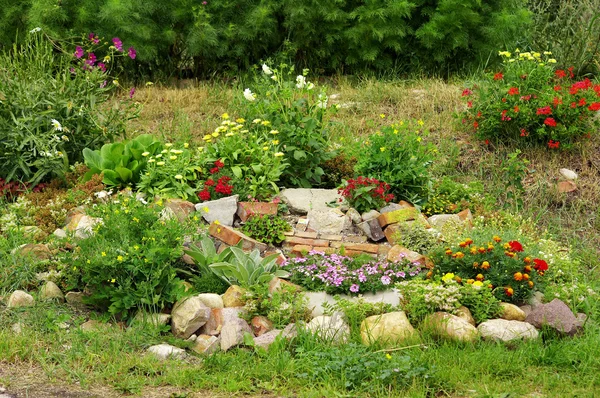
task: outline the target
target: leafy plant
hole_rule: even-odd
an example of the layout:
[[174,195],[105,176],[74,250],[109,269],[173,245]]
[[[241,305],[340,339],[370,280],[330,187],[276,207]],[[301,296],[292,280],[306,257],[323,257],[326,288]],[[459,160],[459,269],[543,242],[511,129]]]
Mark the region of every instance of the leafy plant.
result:
[[382,302],[376,302],[374,303],[365,301],[362,297],[352,301],[335,295],[335,303],[331,304],[327,302],[323,303],[324,313],[327,315],[331,315],[337,312],[343,313],[345,319],[350,327],[352,339],[357,342],[361,342],[360,327],[363,320],[371,316],[380,315],[394,311],[394,307],[390,304]]
[[367,139],[362,150],[358,155],[358,162],[356,166],[356,172],[361,175],[387,182],[391,188],[391,192],[399,199],[403,199],[416,204],[420,204],[426,199],[429,181],[428,167],[433,161],[434,148],[430,145],[422,143],[422,139],[426,132],[422,130],[423,121],[409,123],[401,121],[400,123],[384,127]]
[[184,252],[192,258],[199,269],[200,275],[193,277],[192,281],[197,291],[202,292],[218,293],[219,294],[224,293],[229,285],[214,272],[210,265],[217,263],[228,262],[233,254],[228,248],[218,254],[213,240],[209,237],[203,237],[200,242],[200,247],[197,243],[193,243],[188,249],[184,249]]
[[488,142],[501,142],[512,141],[520,145],[527,143],[546,145],[550,148],[568,148],[579,139],[590,135],[596,130],[600,123],[594,116],[600,108],[600,84],[595,84],[587,78],[579,81],[574,80],[573,66],[566,70],[553,68],[556,61],[549,52],[520,52],[516,49],[514,54],[507,51],[500,52],[504,59],[501,70],[495,73],[488,74],[477,88],[463,90],[463,96],[467,101],[467,110],[463,113],[464,123],[469,125],[478,137]]
[[394,195],[386,193],[391,187],[386,183],[373,178],[367,178],[360,176],[358,178],[345,181],[338,191],[350,206],[354,208],[361,213],[374,209],[378,210],[394,199]]
[[103,145],[100,150],[92,150],[86,147],[83,151],[83,155],[86,163],[90,170],[85,174],[84,179],[89,180],[93,174],[103,174],[103,184],[110,186],[118,187],[134,186],[140,181],[140,177],[145,170],[148,160],[162,149],[161,143],[150,135],[145,134],[127,141]]
[[283,285],[279,290],[269,293],[268,286],[264,285],[254,285],[249,288],[244,297],[245,304],[243,318],[249,321],[256,316],[265,316],[272,322],[275,328],[282,328],[291,323],[295,323],[301,321],[308,322],[311,318],[311,312],[308,306],[308,300],[305,295],[290,286]]
[[424,254],[428,252],[441,244],[438,235],[432,232],[432,230],[426,228],[425,223],[419,220],[412,222],[398,223],[396,232],[393,236],[393,241],[394,243],[413,251]]
[[452,214],[457,213],[467,208],[471,205],[470,201],[473,194],[479,194],[483,189],[476,184],[472,183],[468,185],[462,184],[455,181],[448,177],[444,177],[432,185],[429,198],[422,208],[422,212],[428,216],[436,214]]
[[278,268],[276,261],[279,254],[273,254],[261,259],[259,250],[255,249],[249,253],[246,253],[241,249],[237,247],[229,247],[233,255],[229,262],[222,262],[209,265],[217,275],[231,285],[238,285],[246,288],[258,284],[265,284],[275,277],[285,278],[289,276],[288,272]]
[[279,244],[285,240],[284,232],[290,231],[291,227],[287,221],[276,215],[254,215],[247,220],[241,228],[244,233],[257,240],[272,245]]

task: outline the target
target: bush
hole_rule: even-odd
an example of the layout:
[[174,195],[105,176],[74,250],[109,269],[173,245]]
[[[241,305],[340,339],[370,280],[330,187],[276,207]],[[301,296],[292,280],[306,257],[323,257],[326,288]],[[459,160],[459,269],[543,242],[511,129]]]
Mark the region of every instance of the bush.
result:
[[56,51],[51,41],[39,31],[28,35],[23,44],[0,56],[0,98],[2,102],[0,109],[0,179],[28,181],[34,185],[53,176],[64,177],[69,165],[82,160],[82,150],[87,147],[95,148],[125,133],[125,121],[136,116],[133,103],[129,102],[127,106],[105,106],[112,86],[105,83],[111,78],[99,68],[90,66],[91,58],[77,60],[69,51]]
[[589,137],[596,131],[600,122],[594,116],[600,108],[600,84],[594,84],[588,78],[575,82],[572,66],[567,70],[555,69],[553,65],[556,61],[548,51],[543,54],[532,52],[520,52],[516,50],[514,55],[505,51],[500,53],[505,59],[500,71],[486,76],[479,87],[464,90],[463,95],[467,100],[467,108],[463,121],[472,127],[478,137],[488,142],[502,142],[511,141],[521,145],[528,143],[546,145],[550,148],[570,148],[574,142],[583,137]]
[[424,222],[418,219],[411,223],[407,222],[397,224],[397,231],[393,236],[393,242],[403,247],[421,254],[427,253],[441,244],[437,234],[431,229],[427,229]]
[[185,224],[176,219],[162,221],[159,217],[160,207],[149,207],[134,199],[127,197],[119,196],[117,200],[90,210],[92,216],[101,217],[103,221],[95,227],[93,236],[78,242],[77,255],[70,258],[68,271],[68,289],[88,290],[91,294],[86,298],[87,303],[115,315],[127,317],[137,308],[141,308],[157,310],[172,304],[182,297],[184,290],[182,282],[177,276],[176,264],[183,254],[182,239],[186,232]]
[[359,153],[356,168],[358,174],[387,182],[391,188],[391,192],[399,199],[403,199],[416,204],[422,203],[427,197],[429,178],[428,166],[432,163],[435,149],[431,145],[422,143],[422,137],[428,133],[422,129],[423,121],[409,123],[400,121],[400,123],[384,127],[367,139],[363,150]]
[[244,312],[243,317],[249,322],[256,316],[265,316],[272,322],[274,328],[283,328],[291,323],[302,322],[308,322],[311,318],[311,312],[308,307],[308,300],[303,294],[292,287],[283,285],[281,289],[269,294],[267,285],[255,285],[250,287],[244,296]]
[[458,183],[447,177],[445,177],[433,185],[427,203],[423,206],[422,211],[428,217],[435,214],[454,214],[470,207],[471,195],[483,192],[483,188],[475,186],[475,184],[467,185]]
[[271,245],[280,244],[286,239],[284,233],[291,230],[291,227],[287,221],[276,215],[254,215],[247,220],[242,227],[242,232],[257,240]]

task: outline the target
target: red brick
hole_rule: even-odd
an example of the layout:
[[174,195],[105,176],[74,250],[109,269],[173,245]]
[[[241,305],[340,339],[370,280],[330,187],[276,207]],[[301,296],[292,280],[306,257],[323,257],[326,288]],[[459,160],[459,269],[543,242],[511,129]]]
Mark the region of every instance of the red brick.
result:
[[390,224],[396,223],[404,221],[414,220],[418,214],[418,210],[415,208],[405,208],[401,209],[379,215],[378,219],[379,223],[382,228]]
[[229,227],[213,222],[209,228],[209,234],[214,237],[231,246],[235,246],[242,240],[242,249],[246,251],[250,251],[256,248],[261,252],[267,249],[267,245],[255,240],[244,234]]
[[278,207],[276,203],[264,202],[238,202],[238,206],[236,214],[238,215],[242,222],[244,222],[253,215],[276,215],[277,213]]
[[299,231],[295,233],[294,236],[301,238],[311,239],[315,239],[318,237],[318,233],[316,232],[303,231]]
[[300,238],[295,236],[293,237],[286,237],[285,242],[288,243],[296,245],[306,245],[322,247],[328,247],[329,245],[329,241],[325,240],[314,239]]

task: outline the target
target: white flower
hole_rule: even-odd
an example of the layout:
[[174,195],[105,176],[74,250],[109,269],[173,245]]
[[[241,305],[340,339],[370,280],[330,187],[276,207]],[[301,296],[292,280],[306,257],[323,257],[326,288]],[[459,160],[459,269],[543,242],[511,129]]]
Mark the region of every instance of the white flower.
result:
[[314,88],[314,84],[312,82],[308,82],[306,86],[306,87],[308,90],[312,90]]
[[319,94],[318,96],[317,107],[321,108],[325,108],[327,107],[328,99],[326,95],[324,94]]
[[142,156],[147,157],[149,154],[150,156],[150,153],[146,151],[147,152],[143,152],[142,155]]
[[304,88],[306,85],[306,80],[304,76],[302,75],[298,75],[296,79],[296,87],[300,89]]
[[62,125],[56,119],[52,119],[51,122],[55,130],[62,131]]
[[265,64],[263,64],[262,67],[263,72],[267,75],[272,75],[273,73],[271,69]]
[[249,88],[246,88],[243,93],[244,97],[249,101],[255,101],[255,96],[251,91]]
[[277,76],[273,75],[272,77],[271,75],[271,79],[276,81],[277,80]]
[[37,27],[31,30],[30,31],[29,33],[34,34],[32,33],[40,32],[41,30],[41,28],[39,27]]

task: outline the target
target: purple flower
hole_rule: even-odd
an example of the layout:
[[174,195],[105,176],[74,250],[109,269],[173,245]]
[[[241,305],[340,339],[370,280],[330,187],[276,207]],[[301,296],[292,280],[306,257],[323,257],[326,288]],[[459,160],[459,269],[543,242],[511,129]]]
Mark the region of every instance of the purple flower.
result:
[[73,67],[70,68],[70,73],[73,74],[75,74],[75,68]]
[[359,290],[359,285],[355,284],[351,285],[351,286],[349,290],[354,293],[358,292]]
[[132,87],[129,93],[129,98],[132,99],[134,95],[136,90],[135,91],[135,87]]
[[99,39],[95,33],[91,32],[88,36],[88,38],[93,44],[97,44],[99,43]]
[[105,81],[104,81],[100,84],[100,88],[102,88],[106,87],[107,83],[106,79]]
[[389,285],[391,282],[391,280],[389,276],[385,275],[381,277],[381,283],[384,285]]
[[128,54],[131,59],[135,59],[136,57],[136,51],[133,47],[129,47],[128,52]]
[[86,62],[87,63],[91,66],[93,66],[96,62],[97,58],[93,52],[88,54],[88,58]]
[[79,59],[84,56],[84,52],[82,48],[83,47],[77,46],[74,55],[77,59]]
[[203,5],[207,5],[207,1],[203,1],[202,4]]
[[97,66],[101,71],[106,72],[106,65],[104,63],[100,62]]
[[112,39],[112,41],[116,49],[117,50],[122,52],[123,51],[122,42],[118,37],[116,37]]

